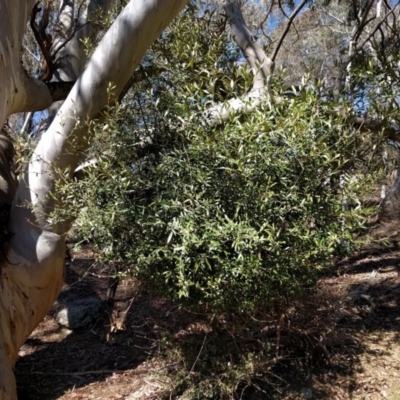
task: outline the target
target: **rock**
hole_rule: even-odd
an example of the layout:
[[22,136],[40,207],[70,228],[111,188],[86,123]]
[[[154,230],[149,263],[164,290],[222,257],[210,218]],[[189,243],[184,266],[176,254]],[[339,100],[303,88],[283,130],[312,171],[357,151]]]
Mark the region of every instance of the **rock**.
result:
[[300,395],[303,397],[301,398],[307,399],[311,399],[313,398],[313,394],[312,389],[308,388],[303,388],[302,390],[301,388]]
[[66,307],[57,313],[56,319],[58,323],[64,327],[74,330],[84,327],[91,323],[98,318],[100,310],[101,305],[101,301],[96,298],[87,298],[67,303]]

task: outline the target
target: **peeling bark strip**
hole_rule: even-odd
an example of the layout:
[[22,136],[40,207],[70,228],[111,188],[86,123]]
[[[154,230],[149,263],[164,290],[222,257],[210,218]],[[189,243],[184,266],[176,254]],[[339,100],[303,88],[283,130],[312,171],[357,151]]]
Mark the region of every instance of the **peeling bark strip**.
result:
[[[82,123],[96,116],[109,102],[108,87],[113,86],[113,94],[116,99],[149,47],[185,4],[188,0],[131,0],[106,34],[48,130],[43,136],[20,183],[11,213],[10,228],[14,233],[8,254],[8,262],[0,270],[0,400],[16,399],[15,381],[12,370],[20,346],[49,310],[59,293],[63,280],[65,245],[65,235],[72,221],[61,224],[50,224],[46,218],[57,207],[62,207],[59,201],[49,196],[59,175],[55,171],[69,167],[72,175],[80,156],[79,151],[89,146],[85,139],[87,124]],[[47,108],[51,103],[50,93],[46,85],[27,76],[20,63],[20,52],[23,33],[35,0],[0,0],[0,128],[8,116],[14,112]]]

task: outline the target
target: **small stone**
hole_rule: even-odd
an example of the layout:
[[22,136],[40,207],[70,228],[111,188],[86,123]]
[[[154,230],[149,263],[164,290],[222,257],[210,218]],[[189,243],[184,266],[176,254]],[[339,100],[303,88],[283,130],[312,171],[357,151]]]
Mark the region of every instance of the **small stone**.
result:
[[100,310],[101,305],[101,301],[96,298],[87,298],[67,303],[66,307],[57,313],[56,319],[59,324],[64,327],[74,330],[85,327],[91,323],[98,318]]
[[304,399],[309,400],[307,399],[312,399],[313,395],[312,389],[308,388],[303,388],[302,390],[301,388],[300,394]]

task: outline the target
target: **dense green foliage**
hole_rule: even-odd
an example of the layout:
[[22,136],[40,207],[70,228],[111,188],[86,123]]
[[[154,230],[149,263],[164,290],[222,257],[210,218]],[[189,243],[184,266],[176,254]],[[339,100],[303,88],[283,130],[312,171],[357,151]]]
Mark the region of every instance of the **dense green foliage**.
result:
[[[305,84],[303,90],[295,96],[285,96],[280,91],[277,77],[273,106],[267,104],[252,112],[233,117],[226,123],[215,126],[206,125],[207,101],[242,93],[248,85],[250,73],[244,68],[239,70],[232,62],[239,57],[238,50],[225,40],[218,28],[205,19],[194,20],[190,13],[172,26],[158,42],[142,66],[142,71],[158,71],[146,79],[122,106],[108,110],[108,124],[104,127],[93,126],[92,134],[96,136],[90,156],[97,160],[94,166],[87,168],[86,180],[60,184],[58,189],[78,217],[74,232],[96,243],[106,261],[121,265],[119,269],[151,283],[162,292],[186,305],[205,307],[213,311],[246,311],[286,304],[301,295],[304,287],[312,287],[321,269],[335,256],[353,245],[353,232],[363,225],[365,210],[356,206],[361,193],[366,191],[368,184],[366,177],[379,146],[370,144],[367,133],[361,134],[347,125],[336,110],[339,106],[321,98]],[[197,57],[200,48],[205,57]]]
[[359,182],[348,178],[339,189],[339,177],[354,168],[362,153],[356,136],[337,119],[329,117],[329,104],[321,104],[312,93],[305,93],[304,97],[284,100],[271,111],[265,108],[233,120],[223,127],[207,129],[199,125],[170,136],[169,151],[140,157],[146,145],[136,147],[137,158],[131,167],[121,166],[121,154],[127,149],[133,154],[138,139],[116,130],[109,144],[112,152],[101,157],[101,176],[95,168],[88,182],[76,183],[85,186],[85,195],[96,206],[84,207],[80,219],[81,234],[99,243],[111,260],[123,262],[137,276],[153,282],[171,297],[192,304],[207,304],[225,310],[247,310],[262,305],[286,302],[299,293],[304,285],[313,283],[320,268],[343,248],[344,241],[351,243],[351,232],[362,223],[362,210],[345,211],[342,201],[356,198],[365,182],[360,175]]

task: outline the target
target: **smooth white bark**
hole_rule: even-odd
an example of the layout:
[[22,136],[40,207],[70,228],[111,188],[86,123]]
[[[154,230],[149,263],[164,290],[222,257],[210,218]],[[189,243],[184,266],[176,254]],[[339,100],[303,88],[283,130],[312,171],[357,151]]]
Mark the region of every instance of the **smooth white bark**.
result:
[[[88,59],[84,42],[87,40],[94,44],[98,35],[100,26],[93,22],[100,11],[104,16],[107,13],[111,5],[116,0],[87,0],[85,4],[79,4],[79,16],[75,22],[74,16],[76,7],[76,0],[62,0],[60,3],[59,15],[53,39],[54,41],[52,52],[55,56],[53,68],[53,75],[50,82],[54,83],[61,82],[75,82],[83,71]],[[47,111],[48,117],[41,126],[40,132],[37,132],[36,136],[41,138],[41,133],[47,130],[62,104],[62,100],[53,103]]]
[[[26,181],[29,182],[31,204],[34,206],[35,216],[40,226],[58,233],[65,233],[68,229],[68,223],[66,226],[49,224],[47,218],[56,207],[60,205],[53,199],[46,195],[54,189],[54,183],[58,176],[56,169],[64,171],[69,167],[71,176],[77,165],[82,151],[87,148],[86,137],[87,127],[87,120],[93,118],[110,102],[115,100],[127,81],[133,74],[134,70],[149,47],[186,2],[185,0],[166,1],[156,0],[132,0],[126,7],[104,37],[48,130],[43,136],[36,150],[26,175]],[[107,90],[112,86],[112,94]]]
[[[69,169],[71,176],[76,167],[81,153],[88,145],[86,138],[87,121],[95,117],[109,102],[115,100],[148,48],[185,4],[187,0],[131,0],[104,37],[48,130],[43,136],[20,183],[11,213],[10,228],[14,233],[8,253],[9,263],[0,267],[0,399],[16,399],[15,386],[12,370],[19,348],[51,307],[61,288],[64,271],[65,237],[71,222],[53,223],[48,219],[51,212],[62,205],[58,199],[51,196],[59,171]],[[26,87],[32,80],[25,75],[19,61],[19,54],[14,55],[12,43],[15,51],[19,51],[23,32],[33,1],[16,1],[0,0],[0,124],[12,112],[26,110],[28,104],[48,106],[45,90],[41,101],[41,82],[33,82],[38,88],[34,96]],[[12,91],[13,86],[20,88],[20,92]],[[113,86],[111,98],[108,89]]]
[[249,65],[254,76],[252,89],[246,95],[241,98],[234,98],[224,103],[215,105],[207,109],[205,116],[205,120],[207,124],[212,125],[225,121],[233,114],[250,111],[256,109],[264,100],[271,106],[270,92],[270,82],[274,69],[275,60],[278,53],[285,38],[293,24],[293,22],[300,12],[307,5],[307,0],[301,0],[287,19],[285,27],[279,39],[271,56],[267,56],[262,47],[259,45],[247,26],[241,10],[240,1],[236,0],[223,0],[223,8],[229,23],[231,35],[233,39],[241,50]]
[[86,0],[86,6],[79,6],[79,16],[76,22],[74,22],[75,4],[75,0],[63,0],[60,5],[60,12],[57,29],[58,33],[54,40],[53,50],[56,54],[54,66],[54,74],[52,82],[65,81],[75,81],[83,71],[87,61],[87,55],[84,42],[87,38],[93,43],[95,43],[100,26],[92,21],[96,19],[96,14],[100,12],[104,15],[108,12],[110,5],[116,0]]
[[12,1],[4,0],[0,0],[0,110],[0,129],[2,128],[7,117],[12,113],[45,109],[51,105],[51,96],[45,84],[27,75],[22,66],[20,59],[22,39],[25,25],[35,0],[18,0]]
[[237,1],[225,1],[224,6],[224,10],[228,18],[232,37],[242,51],[254,75],[253,86],[251,91],[248,97],[259,97],[267,93],[267,88],[268,82],[273,71],[274,65],[273,61],[267,56],[262,48],[257,42],[246,25],[240,6]]
[[269,81],[273,71],[274,65],[273,61],[268,57],[251,33],[245,22],[239,3],[235,0],[226,0],[222,5],[228,19],[231,35],[233,39],[240,48],[250,67],[253,73],[254,77],[252,89],[242,98],[238,98],[232,99],[224,103],[217,104],[207,109],[205,117],[208,124],[212,125],[227,120],[231,114],[249,111],[259,106],[262,100],[267,98]]

